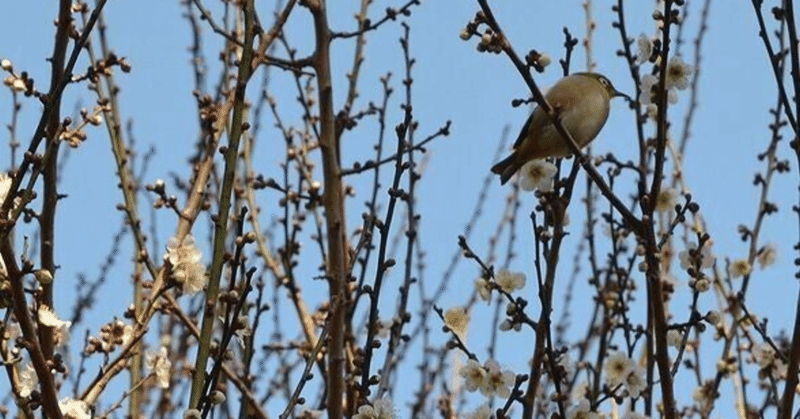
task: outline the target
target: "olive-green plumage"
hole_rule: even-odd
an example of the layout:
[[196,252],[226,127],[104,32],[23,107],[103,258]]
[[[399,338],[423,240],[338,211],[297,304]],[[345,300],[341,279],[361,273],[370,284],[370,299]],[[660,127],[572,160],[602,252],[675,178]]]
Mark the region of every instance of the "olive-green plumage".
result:
[[[545,95],[546,100],[555,110],[565,129],[569,131],[576,143],[582,148],[586,146],[596,137],[608,118],[610,107],[610,101],[613,97],[626,95],[617,91],[606,77],[596,73],[577,73],[560,79]],[[566,139],[562,138],[549,118],[543,110],[537,107],[530,116],[521,131],[514,145],[512,154],[492,167],[491,171],[501,176],[501,184],[506,183],[521,167],[531,160],[541,158],[570,156],[572,153]]]

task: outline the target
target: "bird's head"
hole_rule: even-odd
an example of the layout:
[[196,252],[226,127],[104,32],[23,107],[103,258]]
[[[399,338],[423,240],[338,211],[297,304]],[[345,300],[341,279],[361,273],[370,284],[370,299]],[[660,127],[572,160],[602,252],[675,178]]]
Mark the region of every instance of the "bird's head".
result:
[[615,89],[615,88],[609,79],[602,74],[589,72],[583,73],[577,73],[585,77],[589,77],[597,81],[605,90],[608,94],[609,98],[620,97],[627,99],[630,103],[633,100],[628,95]]

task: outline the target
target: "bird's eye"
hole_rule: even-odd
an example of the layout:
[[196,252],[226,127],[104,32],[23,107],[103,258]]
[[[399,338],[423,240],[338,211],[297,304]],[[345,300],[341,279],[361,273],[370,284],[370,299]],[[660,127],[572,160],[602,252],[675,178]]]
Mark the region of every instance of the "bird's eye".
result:
[[599,79],[601,83],[602,84],[605,86],[607,86],[609,85],[609,81],[606,78],[602,77]]

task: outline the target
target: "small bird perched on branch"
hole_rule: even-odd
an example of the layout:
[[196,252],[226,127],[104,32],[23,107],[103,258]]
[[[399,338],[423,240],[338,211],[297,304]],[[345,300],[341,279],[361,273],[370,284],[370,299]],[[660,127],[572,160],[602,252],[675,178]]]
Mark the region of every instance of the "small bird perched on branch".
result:
[[[608,118],[611,99],[619,96],[631,99],[625,94],[617,91],[609,80],[600,73],[574,73],[561,79],[545,94],[545,99],[555,110],[564,127],[572,136],[579,147],[584,148],[597,136]],[[491,170],[500,176],[501,184],[505,184],[521,167],[531,160],[552,157],[565,157],[573,154],[566,139],[562,138],[548,116],[541,108],[537,107],[530,116],[523,127],[514,145],[512,154],[493,166]]]

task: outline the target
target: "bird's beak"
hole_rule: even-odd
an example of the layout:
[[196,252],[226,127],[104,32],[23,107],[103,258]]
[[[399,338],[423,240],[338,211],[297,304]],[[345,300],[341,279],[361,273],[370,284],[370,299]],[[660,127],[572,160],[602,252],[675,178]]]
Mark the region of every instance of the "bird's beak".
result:
[[622,92],[616,91],[613,97],[621,97],[625,98],[628,103],[633,103],[633,99],[628,95]]
[[632,101],[631,97],[628,95],[622,92],[616,91],[614,95],[614,97],[623,97],[627,99],[628,101]]

